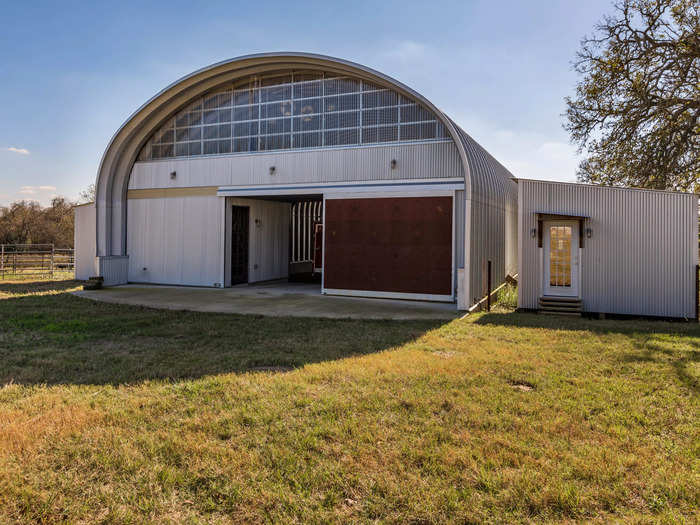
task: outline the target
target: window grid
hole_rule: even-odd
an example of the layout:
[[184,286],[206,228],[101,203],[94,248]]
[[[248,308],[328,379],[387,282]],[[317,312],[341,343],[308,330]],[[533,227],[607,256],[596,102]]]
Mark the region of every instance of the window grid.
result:
[[290,81],[274,85],[274,79],[255,80],[247,87],[206,94],[181,111],[153,135],[140,154],[139,160],[233,153],[404,142],[446,140],[448,136],[443,124],[429,111],[412,100],[389,89],[348,77],[324,77],[295,81],[294,74],[286,76]]
[[550,286],[565,287],[571,287],[571,253],[572,227],[568,226],[550,226],[550,245],[549,249],[550,267]]

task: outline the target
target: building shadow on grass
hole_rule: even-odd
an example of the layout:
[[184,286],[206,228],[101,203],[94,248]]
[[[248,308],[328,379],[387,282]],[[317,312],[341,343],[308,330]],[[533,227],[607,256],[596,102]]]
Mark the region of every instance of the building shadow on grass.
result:
[[557,316],[540,315],[529,313],[487,313],[473,322],[479,325],[530,328],[542,328],[554,330],[585,331],[599,335],[612,334],[624,334],[632,341],[633,351],[619,355],[620,363],[650,363],[663,364],[671,367],[678,378],[685,386],[696,393],[700,393],[700,378],[692,373],[696,363],[700,362],[700,324],[693,322],[670,322],[645,319],[605,320]]
[[[550,315],[531,313],[509,312],[505,313],[486,313],[474,321],[475,324],[568,330],[584,330],[599,333],[652,333],[691,336],[700,338],[700,324],[694,322],[657,320],[645,318],[611,319],[594,319],[583,317],[574,317]],[[700,345],[700,339],[696,339],[693,344]]]
[[83,282],[75,280],[64,280],[56,281],[42,280],[38,281],[34,280],[4,282],[0,280],[0,298],[4,295],[30,294],[35,293],[47,293],[64,292],[80,286]]
[[226,373],[259,372],[276,373],[315,363],[374,353],[403,345],[450,321],[397,321],[287,318],[165,310],[92,301],[66,293],[79,284],[75,281],[0,284],[0,384],[132,384],[150,380],[177,380]]

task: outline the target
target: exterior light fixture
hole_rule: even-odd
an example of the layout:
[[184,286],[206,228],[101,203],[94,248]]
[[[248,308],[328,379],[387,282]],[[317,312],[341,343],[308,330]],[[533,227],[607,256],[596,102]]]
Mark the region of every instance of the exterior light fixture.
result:
[[176,171],[172,171],[170,174],[170,179],[175,179],[177,175]]
[[271,175],[275,175],[276,171],[276,167],[274,166],[270,166],[269,169],[269,174]]
[[262,227],[262,223],[261,220],[256,218],[255,220],[255,224],[257,228],[261,228]]
[[530,231],[530,234],[531,238],[535,238],[537,233],[537,229],[536,228],[532,228]]
[[586,238],[590,239],[592,236],[592,229],[589,227],[585,229]]
[[396,169],[397,165],[397,161],[396,159],[392,159],[390,164],[391,166],[391,170]]

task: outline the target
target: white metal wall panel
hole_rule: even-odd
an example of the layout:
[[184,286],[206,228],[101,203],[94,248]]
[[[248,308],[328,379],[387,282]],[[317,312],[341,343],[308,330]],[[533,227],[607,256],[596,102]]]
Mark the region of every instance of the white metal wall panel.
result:
[[580,250],[581,296],[585,311],[623,314],[671,317],[693,317],[695,312],[695,266],[698,260],[698,199],[697,195],[540,181],[519,180],[519,243],[520,259],[519,307],[536,309],[542,292],[542,255],[532,231],[537,228],[537,212],[545,212],[589,216],[583,227],[592,230],[592,238],[584,238],[584,247]]
[[128,279],[128,256],[107,256],[105,257],[95,257],[95,265],[98,275],[102,276],[104,286],[111,286],[123,284],[126,284]]
[[74,232],[75,278],[79,280],[86,280],[97,274],[95,266],[96,246],[96,216],[94,203],[74,207],[75,226]]
[[289,247],[290,203],[254,199],[234,198],[226,198],[226,244],[225,285],[230,286],[230,242],[229,227],[231,218],[230,211],[233,205],[249,207],[249,262],[248,275],[249,283],[284,278],[288,277],[289,261]]
[[[180,187],[307,183],[312,183],[404,179],[452,178],[464,176],[459,154],[453,141],[433,143],[309,150],[229,155],[141,162],[134,163],[128,189],[140,189]],[[396,168],[391,168],[391,160],[396,160]],[[271,166],[275,167],[274,174],[270,174]],[[171,172],[176,172],[176,178],[171,178]]]
[[222,200],[215,196],[190,196],[184,197],[128,199],[128,217],[127,248],[129,256],[128,281],[133,282],[213,286],[221,283],[220,272],[222,224],[221,217]]

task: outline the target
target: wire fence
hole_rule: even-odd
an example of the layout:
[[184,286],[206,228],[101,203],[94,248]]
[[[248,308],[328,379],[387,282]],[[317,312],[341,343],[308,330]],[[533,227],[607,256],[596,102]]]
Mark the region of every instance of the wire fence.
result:
[[33,278],[52,279],[59,277],[73,277],[75,266],[74,249],[57,248],[52,244],[0,244],[0,280]]

